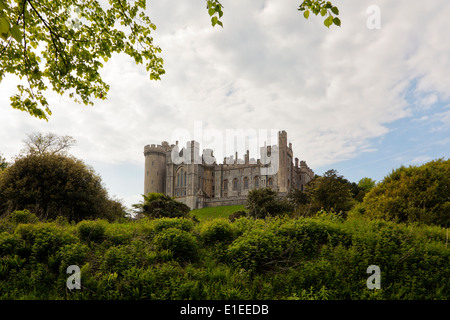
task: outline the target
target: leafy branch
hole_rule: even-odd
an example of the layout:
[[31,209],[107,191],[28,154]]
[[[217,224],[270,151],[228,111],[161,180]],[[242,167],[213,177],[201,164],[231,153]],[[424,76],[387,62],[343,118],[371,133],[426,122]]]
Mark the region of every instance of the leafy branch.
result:
[[317,16],[319,13],[322,17],[327,16],[324,21],[324,25],[329,28],[333,24],[340,26],[342,21],[337,17],[339,14],[339,10],[337,7],[332,5],[330,1],[320,0],[304,0],[298,9],[299,11],[303,11],[304,19],[308,19],[311,12]]

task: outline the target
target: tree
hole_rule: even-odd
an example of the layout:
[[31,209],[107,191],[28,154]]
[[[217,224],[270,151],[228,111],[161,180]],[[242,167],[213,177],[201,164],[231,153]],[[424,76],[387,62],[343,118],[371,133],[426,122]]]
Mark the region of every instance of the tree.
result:
[[321,209],[328,211],[333,210],[337,212],[341,211],[346,212],[352,207],[353,203],[351,188],[351,184],[345,179],[335,170],[331,169],[324,173],[323,177],[317,177],[310,181],[306,186],[305,191],[310,202],[312,212],[315,212]]
[[439,159],[427,163],[421,166],[400,167],[386,177],[365,196],[363,203],[365,214],[371,218],[378,218],[400,222],[419,222],[444,226],[449,228],[450,222],[450,159],[445,160]]
[[365,177],[361,179],[360,180],[358,183],[358,187],[366,192],[368,192],[375,187],[376,181],[370,178],[366,177]]
[[20,157],[0,175],[0,212],[7,214],[16,210],[23,210],[27,209],[34,213],[41,219],[54,219],[61,215],[71,220],[78,221],[85,219],[105,218],[109,220],[113,220],[125,216],[125,211],[120,203],[109,199],[100,177],[92,169],[76,158],[58,154],[42,153],[44,154],[31,154]]
[[0,171],[2,171],[6,169],[8,165],[7,161],[6,160],[0,152]]
[[142,214],[149,217],[154,218],[159,218],[168,217],[172,218],[179,217],[188,217],[190,210],[190,208],[186,205],[173,199],[173,198],[167,195],[160,193],[148,193],[147,195],[143,195],[144,200],[140,203],[132,205],[137,211],[138,214]]
[[361,179],[360,180],[357,185],[359,190],[358,195],[357,193],[356,199],[357,201],[362,202],[365,195],[366,194],[372,189],[375,187],[376,183],[376,181],[370,178],[366,177],[365,177]]
[[[145,63],[151,80],[160,80],[164,72],[162,58],[157,55],[162,51],[154,43],[150,33],[157,28],[145,13],[147,0],[109,0],[109,6],[98,1],[66,0],[57,1],[49,0],[0,0],[0,83],[7,73],[27,81],[25,86],[23,81],[17,85],[18,93],[11,96],[11,107],[24,111],[46,121],[52,113],[48,102],[44,95],[49,86],[52,90],[61,95],[66,94],[76,102],[93,105],[93,98],[106,99],[109,85],[104,82],[99,71],[114,53],[124,53],[134,59],[137,64]],[[324,23],[328,28],[331,24],[340,25],[339,10],[328,1],[320,0],[304,0],[297,10],[304,11],[304,17],[308,20],[309,12],[326,17]],[[223,5],[217,0],[206,0],[207,8],[213,26],[218,25],[222,26]]]
[[263,219],[269,216],[273,216],[285,213],[289,213],[293,210],[293,206],[289,202],[284,199],[279,198],[276,191],[270,188],[251,189],[247,195],[246,208],[249,216],[255,218],[261,218]]
[[129,1],[121,0],[110,0],[108,8],[96,1],[66,0],[62,1],[38,0],[0,0],[0,82],[7,73],[26,79],[27,87],[20,83],[17,87],[19,92],[11,97],[11,106],[42,119],[47,119],[52,114],[49,105],[43,93],[50,86],[52,90],[61,95],[66,94],[77,102],[93,105],[92,98],[105,99],[110,87],[101,78],[99,71],[114,53],[125,53],[134,59],[137,64],[145,63],[151,79],[159,79],[164,72],[163,61],[157,54],[161,52],[160,48],[154,45],[150,32],[157,28],[144,13],[146,6],[146,0]]
[[53,133],[47,133],[45,136],[41,133],[33,133],[27,135],[27,139],[24,141],[25,145],[25,149],[21,150],[26,154],[42,154],[46,153],[55,154],[65,154],[69,148],[76,145],[76,141],[73,137],[69,136],[59,136]]

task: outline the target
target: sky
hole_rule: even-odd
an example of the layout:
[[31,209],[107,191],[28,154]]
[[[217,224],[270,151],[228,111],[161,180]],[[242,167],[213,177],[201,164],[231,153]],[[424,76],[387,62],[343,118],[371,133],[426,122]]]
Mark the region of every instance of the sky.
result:
[[[144,186],[144,145],[178,141],[183,144],[202,130],[200,148],[212,148],[219,162],[231,154],[221,143],[211,144],[206,133],[215,132],[225,137],[228,130],[247,130],[259,132],[274,130],[285,130],[296,157],[305,162],[319,175],[332,168],[349,180],[357,182],[365,176],[379,181],[402,165],[419,165],[435,159],[450,157],[450,42],[448,38],[450,7],[447,0],[412,1],[362,0],[331,1],[340,9],[341,27],[324,27],[323,18],[311,15],[307,21],[297,9],[301,1],[223,0],[223,27],[212,27],[204,0],[180,1],[149,0],[145,11],[157,28],[153,33],[154,43],[161,48],[166,72],[161,81],[151,81],[143,65],[138,65],[126,55],[117,55],[105,63],[101,75],[110,88],[107,100],[94,100],[94,106],[81,105],[50,91],[46,93],[53,114],[47,122],[11,108],[9,98],[15,92],[17,81],[7,76],[0,84],[0,152],[9,162],[20,152],[27,134],[37,132],[72,136],[78,143],[69,152],[92,167],[100,176],[110,195],[128,206],[141,200]],[[178,132],[188,132],[184,137],[177,137]],[[246,150],[238,149],[240,156]]]

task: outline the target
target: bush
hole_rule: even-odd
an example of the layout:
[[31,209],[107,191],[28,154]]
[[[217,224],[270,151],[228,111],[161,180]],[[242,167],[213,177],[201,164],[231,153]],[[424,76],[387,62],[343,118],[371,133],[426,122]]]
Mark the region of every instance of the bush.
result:
[[60,248],[57,254],[57,260],[60,261],[60,273],[65,274],[67,269],[70,265],[76,265],[81,267],[85,262],[88,256],[89,251],[89,247],[87,245],[79,243],[71,243],[73,244],[68,244]]
[[14,164],[5,169],[0,177],[0,209],[7,213],[17,210],[28,209],[33,212],[41,219],[54,219],[58,216],[63,216],[75,221],[79,221],[83,219],[104,217],[111,220],[125,215],[119,204],[112,200],[108,199],[107,192],[102,185],[101,179],[92,169],[85,165],[82,161],[72,157],[56,154],[43,153],[24,156],[16,160]]
[[228,220],[229,218],[230,222],[234,222],[235,220],[240,218],[243,217],[247,216],[247,212],[242,210],[240,210],[235,212],[230,215],[229,214]]
[[174,228],[185,231],[190,232],[193,228],[195,223],[191,220],[183,218],[162,218],[155,221],[155,231],[159,232],[160,231],[169,228]]
[[94,221],[83,221],[77,224],[77,234],[80,240],[87,242],[93,242],[98,243],[102,242],[105,238],[105,221],[99,220]]
[[450,200],[448,195],[450,186],[450,159],[445,161],[441,159],[430,162],[418,167],[413,166],[407,167],[402,167],[394,171],[368,193],[363,200],[365,210],[364,214],[371,218],[385,219],[400,222],[418,222],[443,226],[448,228],[450,225]]
[[173,228],[167,228],[158,233],[153,240],[154,240],[154,243],[159,250],[169,250],[173,253],[174,257],[182,260],[189,261],[195,260],[197,258],[198,244],[196,238],[190,233],[179,229]]
[[134,204],[133,206],[137,211],[138,214],[142,214],[149,217],[154,218],[162,218],[167,217],[171,218],[182,217],[189,217],[190,208],[186,205],[173,199],[173,198],[167,195],[159,193],[150,193],[146,195],[143,195],[144,201],[138,204]]
[[32,213],[28,210],[17,210],[13,212],[9,215],[9,220],[15,223],[25,223],[23,224],[30,223],[35,223],[39,220],[36,215]]
[[16,228],[15,233],[17,235],[23,240],[21,247],[17,248],[16,252],[25,257],[30,256],[34,262],[48,262],[51,257],[52,260],[60,248],[68,244],[75,243],[77,239],[68,231],[50,224],[45,224],[39,223],[37,224],[21,224]]
[[263,188],[259,189],[254,189],[248,192],[247,199],[246,208],[248,211],[248,216],[255,218],[265,218],[269,216],[274,216],[279,215],[285,213],[290,213],[293,209],[293,207],[287,200],[278,198],[276,191],[270,188]]
[[228,244],[234,240],[236,233],[233,227],[230,223],[225,220],[219,219],[208,221],[203,223],[201,228],[200,235],[202,240],[205,245],[210,245],[219,243]]
[[276,267],[277,263],[285,259],[284,253],[286,248],[286,240],[279,236],[272,230],[258,228],[248,232],[236,239],[228,248],[228,257],[230,262],[237,267],[252,271],[260,271],[269,269]]
[[106,252],[104,256],[101,268],[104,271],[109,273],[113,272],[120,275],[125,273],[129,269],[133,267],[141,267],[145,265],[145,260],[146,254],[143,246],[139,243],[131,243],[131,244],[115,246],[109,248]]

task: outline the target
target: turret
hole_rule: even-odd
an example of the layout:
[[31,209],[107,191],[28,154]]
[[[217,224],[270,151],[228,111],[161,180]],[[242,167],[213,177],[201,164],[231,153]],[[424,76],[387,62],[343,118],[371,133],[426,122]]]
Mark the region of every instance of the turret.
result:
[[153,144],[144,146],[145,166],[144,190],[144,194],[146,194],[155,192],[160,193],[165,193],[166,158],[167,158],[168,153],[170,157],[170,152],[174,145],[170,146],[167,141],[163,141],[161,145],[157,145]]

